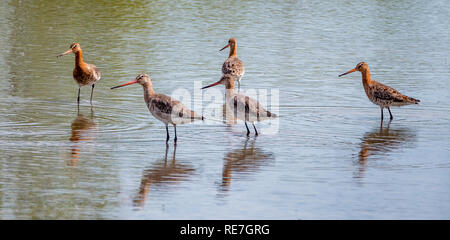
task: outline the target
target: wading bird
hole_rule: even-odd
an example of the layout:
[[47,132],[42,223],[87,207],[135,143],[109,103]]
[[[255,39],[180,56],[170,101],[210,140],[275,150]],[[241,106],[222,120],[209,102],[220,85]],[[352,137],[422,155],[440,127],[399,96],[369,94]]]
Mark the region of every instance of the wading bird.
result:
[[257,136],[258,132],[254,124],[255,121],[262,121],[268,119],[272,119],[277,117],[277,115],[266,110],[262,106],[259,102],[243,94],[234,92],[234,75],[227,74],[222,76],[220,80],[217,82],[202,88],[203,89],[215,86],[220,84],[224,84],[226,88],[226,110],[232,112],[237,119],[244,121],[245,125],[247,129],[247,137],[250,133],[249,129],[247,125],[247,121],[252,123],[255,131],[255,135]]
[[79,87],[77,101],[79,105],[80,99],[80,90],[82,86],[90,85],[92,86],[91,93],[90,102],[92,106],[93,93],[96,82],[100,80],[101,76],[101,72],[96,66],[92,64],[88,64],[83,61],[82,49],[79,43],[73,43],[67,51],[57,56],[57,57],[61,57],[70,53],[75,53],[75,66],[73,72],[73,76],[76,82],[78,83]]
[[230,47],[229,57],[228,58],[223,64],[222,69],[222,73],[223,75],[230,74],[238,81],[238,89],[240,89],[240,81],[243,76],[245,72],[244,64],[243,63],[237,56],[237,43],[235,39],[234,38],[230,38],[227,45],[220,50],[221,51],[229,47]]
[[152,115],[157,119],[164,123],[166,127],[166,134],[167,132],[166,143],[169,139],[168,123],[172,124],[174,126],[174,130],[175,136],[174,141],[176,144],[177,140],[176,125],[181,124],[189,123],[195,120],[203,120],[203,116],[197,114],[186,107],[180,102],[170,97],[163,94],[159,94],[154,91],[150,77],[146,74],[139,74],[134,80],[111,88],[113,89],[137,83],[143,87],[144,91],[144,99],[147,106]]
[[366,94],[370,101],[377,105],[381,107],[381,121],[383,121],[383,109],[386,108],[388,109],[390,116],[391,121],[393,118],[390,108],[392,106],[401,106],[413,104],[419,104],[420,100],[412,98],[402,94],[396,90],[390,87],[376,81],[371,78],[369,70],[368,64],[364,62],[359,62],[354,69],[352,69],[345,73],[339,75],[339,77],[356,71],[360,71],[362,75],[362,81]]

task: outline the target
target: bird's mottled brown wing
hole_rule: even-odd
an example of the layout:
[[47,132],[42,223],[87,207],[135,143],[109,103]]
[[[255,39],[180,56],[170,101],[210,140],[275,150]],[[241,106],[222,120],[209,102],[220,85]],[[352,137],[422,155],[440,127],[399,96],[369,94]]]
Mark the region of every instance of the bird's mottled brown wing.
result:
[[80,67],[75,67],[73,71],[73,76],[80,86],[90,85],[95,83],[100,79],[101,75],[101,74],[97,67],[91,64],[87,64]]
[[222,67],[222,72],[225,76],[225,74],[230,74],[236,76],[242,76],[244,73],[244,65],[242,61],[236,57],[230,57],[232,58],[228,58],[224,63]]
[[179,101],[168,96],[161,94],[157,94],[151,99],[149,109],[154,115],[159,118],[163,118],[174,124],[181,124],[191,122],[194,120],[203,120],[202,116],[197,114],[188,108],[183,104]]
[[177,100],[163,94],[155,94],[151,99],[149,103],[149,108],[151,108],[150,110],[156,111],[163,114],[172,114],[172,113],[174,106],[179,106],[179,105],[183,106],[183,104]]
[[378,83],[370,87],[370,91],[372,91],[372,93],[376,101],[383,101],[392,103],[394,105],[401,105],[412,104],[420,102],[420,100],[415,99],[402,94],[396,90],[390,87],[383,84],[376,82]]

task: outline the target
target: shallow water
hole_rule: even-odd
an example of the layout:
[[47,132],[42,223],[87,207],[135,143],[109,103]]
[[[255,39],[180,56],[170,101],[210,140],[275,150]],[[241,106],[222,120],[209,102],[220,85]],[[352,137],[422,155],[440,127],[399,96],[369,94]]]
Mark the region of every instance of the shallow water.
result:
[[[169,2],[121,1],[96,3],[85,1],[57,5],[50,1],[0,1],[0,165],[0,219],[343,219],[448,219],[450,215],[450,148],[448,142],[450,135],[449,57],[450,53],[449,1],[431,1],[360,1],[353,3],[338,1],[307,3],[291,1],[212,3],[208,1]],[[241,84],[241,89],[276,89],[280,91],[278,132],[271,134],[263,131],[271,122],[256,123],[262,132],[258,137],[246,138],[244,124],[229,125],[209,122],[179,126],[176,150],[172,141],[166,149],[164,125],[150,115],[144,103],[140,86],[134,85],[115,90],[108,88],[133,79],[140,72],[150,73],[156,91],[170,95],[177,88],[187,89],[193,96],[198,87],[192,83],[199,80],[203,85],[217,81],[227,52],[218,52],[231,36],[238,40],[238,56],[245,62],[246,72]],[[351,69],[360,61],[367,61],[373,78],[422,101],[419,105],[392,109],[395,119],[380,126],[380,109],[367,100],[358,72],[338,79],[337,75]],[[72,77],[73,55],[57,59],[56,55],[66,50],[73,41],[81,44],[86,62],[96,64],[102,70],[102,78],[95,88],[93,109],[89,104],[90,88],[82,88],[79,113],[76,104],[77,86]],[[269,111],[277,108],[266,103]]]

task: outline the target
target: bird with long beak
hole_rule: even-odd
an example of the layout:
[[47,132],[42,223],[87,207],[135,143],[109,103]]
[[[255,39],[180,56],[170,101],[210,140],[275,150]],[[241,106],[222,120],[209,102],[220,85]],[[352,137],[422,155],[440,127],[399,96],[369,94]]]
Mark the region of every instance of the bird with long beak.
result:
[[71,53],[75,54],[75,66],[73,72],[73,76],[74,80],[78,83],[79,87],[78,92],[77,102],[79,105],[80,99],[80,90],[82,86],[92,86],[91,93],[90,102],[92,106],[93,93],[96,82],[100,80],[101,76],[101,72],[96,66],[92,64],[88,64],[83,61],[83,56],[81,47],[79,43],[73,43],[67,51],[63,53],[58,55],[57,57],[61,57]]
[[240,81],[243,76],[245,72],[244,64],[243,63],[237,56],[237,43],[236,39],[232,38],[230,38],[227,45],[220,50],[221,51],[229,47],[230,49],[229,56],[227,60],[223,63],[222,69],[222,73],[223,75],[227,74],[231,74],[238,82],[238,89],[240,89]]
[[251,122],[255,131],[255,135],[257,136],[258,132],[254,124],[255,121],[261,121],[269,119],[273,119],[277,117],[277,115],[268,111],[257,101],[243,94],[234,92],[234,76],[230,74],[224,74],[218,82],[212,84],[201,88],[204,89],[215,86],[220,84],[224,84],[226,89],[225,98],[226,96],[226,111],[230,111],[237,119],[244,121],[247,131],[247,137],[250,133],[247,122]]
[[134,80],[111,88],[113,89],[137,83],[141,85],[144,91],[144,99],[147,106],[151,114],[157,119],[165,124],[166,128],[167,137],[166,138],[166,144],[169,140],[170,136],[169,137],[168,125],[170,122],[174,127],[175,138],[174,139],[175,145],[177,141],[176,125],[188,123],[192,122],[196,120],[204,120],[203,116],[197,114],[186,107],[180,102],[170,97],[163,94],[159,94],[154,91],[150,77],[146,74],[139,74]]
[[383,121],[383,109],[386,108],[388,109],[390,116],[390,120],[394,119],[393,118],[390,108],[392,106],[401,106],[413,104],[419,104],[420,100],[412,98],[402,94],[396,90],[372,79],[369,70],[368,64],[364,62],[360,62],[352,69],[345,73],[339,75],[339,77],[357,71],[361,72],[362,76],[362,81],[365,92],[370,101],[377,105],[381,108],[381,121]]

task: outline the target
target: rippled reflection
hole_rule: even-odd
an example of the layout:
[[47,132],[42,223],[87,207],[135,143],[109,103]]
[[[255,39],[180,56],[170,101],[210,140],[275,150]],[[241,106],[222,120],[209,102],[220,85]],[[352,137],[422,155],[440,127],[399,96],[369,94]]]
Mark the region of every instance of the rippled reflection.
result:
[[401,129],[390,129],[391,120],[386,126],[383,126],[382,122],[379,127],[371,131],[366,133],[363,138],[361,145],[361,149],[359,153],[358,158],[359,167],[356,176],[358,178],[364,177],[364,173],[367,167],[367,163],[370,158],[382,157],[385,154],[406,145],[409,142],[413,141],[415,138],[415,134],[410,130],[405,128]]
[[139,192],[133,201],[135,206],[143,207],[148,197],[151,186],[156,186],[165,187],[169,185],[178,183],[187,180],[189,176],[195,172],[195,169],[188,165],[179,163],[176,162],[176,144],[174,147],[172,158],[169,163],[167,159],[168,155],[169,145],[166,146],[165,154],[163,160],[155,163],[144,171],[141,181]]
[[224,159],[224,163],[222,175],[222,182],[220,186],[220,192],[227,192],[230,188],[231,182],[233,178],[233,174],[237,173],[242,174],[248,174],[257,171],[261,166],[265,165],[269,162],[274,159],[273,153],[268,153],[259,148],[255,147],[256,138],[249,140],[251,138],[247,137],[244,143],[242,148],[232,150],[225,155]]
[[71,131],[72,135],[69,139],[71,142],[71,159],[69,165],[73,166],[77,165],[79,159],[80,151],[84,144],[84,142],[90,141],[95,139],[96,132],[97,128],[97,124],[94,121],[94,115],[92,107],[89,117],[86,117],[78,111],[77,116],[71,125]]

